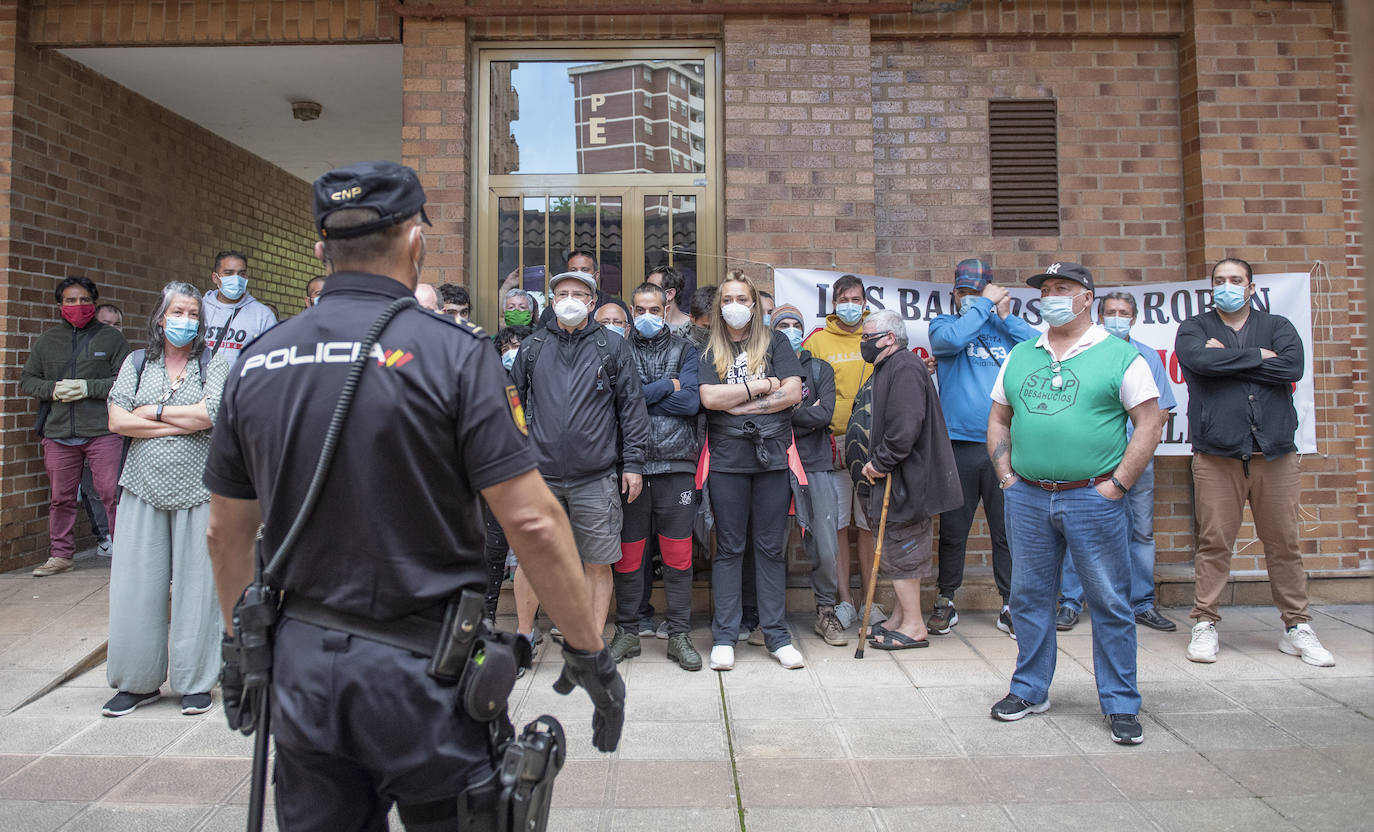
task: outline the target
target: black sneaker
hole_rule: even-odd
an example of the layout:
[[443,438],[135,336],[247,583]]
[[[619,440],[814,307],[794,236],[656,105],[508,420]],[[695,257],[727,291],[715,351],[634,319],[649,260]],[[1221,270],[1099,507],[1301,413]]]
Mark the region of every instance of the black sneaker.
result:
[[1120,744],[1140,744],[1143,740],[1143,728],[1134,714],[1111,714],[1109,719],[1113,742]]
[[181,701],[181,711],[183,715],[195,715],[204,713],[210,710],[212,706],[212,696],[208,691],[203,693],[187,694],[182,696]]
[[148,693],[139,693],[120,691],[105,704],[101,711],[102,715],[108,717],[117,717],[129,714],[138,707],[156,701],[160,696],[160,691],[155,691]]
[[1002,721],[1016,721],[1029,714],[1037,714],[1049,711],[1050,705],[1048,698],[1044,703],[1036,704],[1031,703],[1013,694],[1010,693],[991,708],[991,716],[995,719]]
[[957,611],[950,597],[944,596],[938,596],[935,602],[934,610],[927,620],[928,631],[933,634],[949,634],[958,621]]
[[1055,621],[1055,626],[1057,631],[1069,631],[1075,626],[1079,619],[1080,613],[1067,606],[1060,606],[1056,614]]
[[1173,632],[1177,630],[1177,624],[1159,613],[1156,608],[1152,607],[1135,614],[1135,622],[1156,630],[1166,632]]
[[997,620],[997,628],[1006,633],[1014,640],[1017,638],[1015,633],[1014,626],[1011,615],[1008,609],[1003,609],[1000,613]]

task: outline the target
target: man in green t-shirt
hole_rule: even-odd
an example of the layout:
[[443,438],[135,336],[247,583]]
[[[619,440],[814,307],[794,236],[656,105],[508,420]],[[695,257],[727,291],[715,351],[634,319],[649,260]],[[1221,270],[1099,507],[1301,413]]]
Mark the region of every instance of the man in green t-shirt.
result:
[[[1050,328],[1039,339],[1014,346],[993,386],[987,438],[989,453],[1005,496],[1006,518],[1013,559],[1010,608],[1018,641],[1017,663],[1008,695],[992,707],[992,717],[1007,722],[1047,710],[1057,647],[1054,621],[1062,564],[1068,550],[1083,584],[1093,622],[1093,658],[1100,703],[1115,742],[1135,745],[1144,739],[1137,717],[1141,701],[1136,678],[1136,632],[1129,596],[1129,527],[1125,495],[1151,460],[1160,435],[1159,394],[1147,365],[1136,349],[1091,321],[1094,281],[1089,271],[1076,263],[1058,262],[1026,282],[1041,292],[1039,311]],[[1136,428],[1128,444],[1125,427],[1128,417]]]

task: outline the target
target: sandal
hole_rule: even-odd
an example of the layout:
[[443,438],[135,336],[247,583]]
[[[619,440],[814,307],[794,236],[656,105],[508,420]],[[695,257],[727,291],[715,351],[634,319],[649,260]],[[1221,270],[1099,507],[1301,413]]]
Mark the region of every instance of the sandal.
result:
[[929,647],[930,643],[928,639],[917,640],[897,631],[885,629],[882,633],[870,640],[869,644],[876,649],[892,651],[898,650],[922,648]]

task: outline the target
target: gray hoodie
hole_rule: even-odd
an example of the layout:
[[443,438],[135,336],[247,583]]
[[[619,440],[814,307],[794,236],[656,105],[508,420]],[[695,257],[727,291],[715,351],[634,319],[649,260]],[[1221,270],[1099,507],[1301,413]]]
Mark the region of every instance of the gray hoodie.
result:
[[277,323],[276,317],[269,308],[246,292],[237,303],[231,304],[220,298],[218,290],[211,290],[204,295],[202,318],[206,327],[206,349],[214,351],[217,358],[222,356],[232,367],[243,347]]

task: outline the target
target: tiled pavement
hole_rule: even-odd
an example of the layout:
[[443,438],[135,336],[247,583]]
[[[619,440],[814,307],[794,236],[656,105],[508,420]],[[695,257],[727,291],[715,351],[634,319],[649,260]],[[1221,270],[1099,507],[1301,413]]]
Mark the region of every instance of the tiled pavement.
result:
[[[1339,660],[1336,668],[1312,668],[1277,651],[1278,617],[1268,608],[1226,608],[1219,663],[1199,666],[1182,658],[1188,634],[1139,633],[1146,741],[1133,749],[1113,745],[1097,712],[1087,623],[1062,636],[1051,712],[1006,725],[989,720],[987,708],[1005,692],[1016,644],[995,629],[992,614],[966,614],[950,637],[937,637],[929,649],[892,654],[869,649],[863,661],[811,637],[807,621],[793,621],[808,667],[785,672],[760,648],[739,645],[735,671],[686,673],[665,660],[663,641],[644,639],[644,655],[622,666],[629,690],[627,727],[618,753],[602,756],[589,745],[591,707],[584,696],[560,697],[549,690],[558,670],[557,651],[546,649],[513,698],[517,722],[548,711],[562,719],[570,738],[569,761],[558,783],[552,828],[563,830],[820,830],[1101,829],[1146,830],[1354,830],[1374,827],[1374,606],[1321,607],[1314,627]],[[97,716],[109,690],[99,667],[0,720],[0,830],[227,830],[243,828],[250,742],[227,731],[218,709],[201,717],[182,717],[172,697],[115,721]],[[693,636],[703,649],[709,639],[703,628]]]

